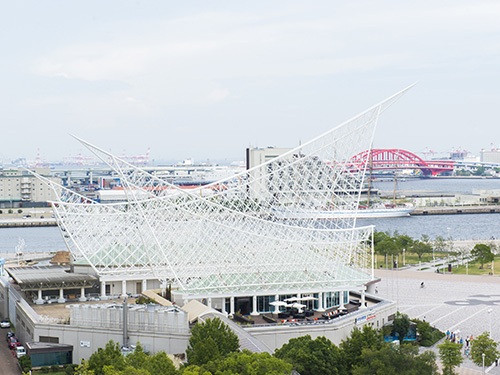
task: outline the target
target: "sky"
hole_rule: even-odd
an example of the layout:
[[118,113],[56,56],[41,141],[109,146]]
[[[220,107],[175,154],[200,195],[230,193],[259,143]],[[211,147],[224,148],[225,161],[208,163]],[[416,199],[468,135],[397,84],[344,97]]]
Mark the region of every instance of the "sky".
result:
[[418,83],[380,118],[375,138],[374,148],[402,148],[418,154],[430,149],[443,156],[453,149],[466,149],[477,156],[482,148],[500,147],[500,125],[497,114],[500,100],[500,4],[497,0],[389,1],[279,1],[265,2],[144,0],[0,1],[0,118],[1,124],[0,161],[8,162],[17,158],[59,160],[80,154],[91,155],[70,134],[77,136],[118,155],[144,155],[150,147],[151,160],[243,161],[246,147],[294,147],[332,128],[413,83]]

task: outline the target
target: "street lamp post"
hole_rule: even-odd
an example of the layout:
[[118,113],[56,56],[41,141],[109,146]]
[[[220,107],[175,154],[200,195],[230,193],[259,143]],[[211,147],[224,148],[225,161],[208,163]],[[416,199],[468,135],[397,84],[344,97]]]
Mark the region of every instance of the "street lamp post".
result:
[[403,249],[403,264],[405,267],[405,249]]
[[482,353],[482,373],[485,374],[485,353]]

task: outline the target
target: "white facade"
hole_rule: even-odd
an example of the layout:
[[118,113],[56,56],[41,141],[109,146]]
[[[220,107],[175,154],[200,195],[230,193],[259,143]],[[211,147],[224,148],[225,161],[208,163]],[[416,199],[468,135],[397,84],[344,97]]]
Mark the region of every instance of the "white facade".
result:
[[480,155],[480,160],[481,162],[490,163],[499,163],[500,165],[500,151],[498,150],[490,150],[492,151],[481,150]]
[[[44,183],[28,172],[19,170],[4,170],[0,172],[0,201],[42,202],[46,202],[55,200],[57,196],[56,192]],[[57,184],[61,184],[61,179],[57,177],[50,177],[50,169],[37,169],[36,172],[47,177],[51,181]]]

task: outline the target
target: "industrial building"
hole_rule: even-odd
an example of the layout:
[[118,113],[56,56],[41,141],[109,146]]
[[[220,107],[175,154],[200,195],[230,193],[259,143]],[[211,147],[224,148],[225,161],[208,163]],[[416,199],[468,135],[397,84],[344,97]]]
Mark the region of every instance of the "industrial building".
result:
[[[55,191],[34,176],[28,170],[14,169],[0,169],[0,209],[7,208],[33,207],[46,206],[48,201],[56,201],[57,195]],[[38,168],[33,170],[56,184],[61,184],[60,178],[50,176],[50,170],[47,168]]]

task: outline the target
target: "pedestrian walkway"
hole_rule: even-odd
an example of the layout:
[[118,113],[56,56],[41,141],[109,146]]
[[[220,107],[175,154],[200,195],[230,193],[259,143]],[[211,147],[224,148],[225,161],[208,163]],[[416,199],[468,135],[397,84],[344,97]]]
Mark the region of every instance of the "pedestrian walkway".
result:
[[[461,337],[465,338],[471,335],[475,337],[484,332],[491,332],[493,340],[500,342],[500,276],[438,274],[434,272],[381,270],[375,270],[375,276],[381,278],[381,282],[376,285],[380,296],[396,302],[398,310],[411,318],[425,320],[442,331],[456,332]],[[460,370],[459,374],[480,374],[482,369],[466,358]],[[487,374],[500,375],[500,366],[493,366],[488,369]],[[419,287],[423,281],[425,288]],[[437,347],[431,349],[437,353]]]

